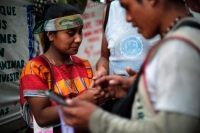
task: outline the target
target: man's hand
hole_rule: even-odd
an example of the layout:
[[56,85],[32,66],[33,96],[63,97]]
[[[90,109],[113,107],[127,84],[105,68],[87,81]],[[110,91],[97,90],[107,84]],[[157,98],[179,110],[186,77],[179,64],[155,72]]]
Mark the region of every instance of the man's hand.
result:
[[114,75],[110,75],[108,76],[104,76],[100,78],[95,81],[95,85],[99,90],[99,88],[103,90],[104,91],[106,92],[104,93],[109,93],[110,96],[115,99],[115,98],[119,99],[117,98],[123,98],[127,93],[129,89],[133,83],[134,82],[130,79],[125,78],[125,77]]
[[91,103],[84,101],[75,100],[71,100],[67,99],[66,102],[68,106],[62,106],[63,116],[63,118],[67,125],[73,126],[73,127],[77,129],[88,130],[89,128],[89,120],[91,116],[91,115],[97,108],[97,106],[96,106]]
[[127,65],[126,70],[129,75],[129,78],[134,82],[136,79],[138,72],[133,70],[128,66]]

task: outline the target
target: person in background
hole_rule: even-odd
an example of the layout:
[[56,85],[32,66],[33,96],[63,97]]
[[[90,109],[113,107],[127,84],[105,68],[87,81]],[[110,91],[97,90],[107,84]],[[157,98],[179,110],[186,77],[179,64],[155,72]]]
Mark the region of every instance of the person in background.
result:
[[[132,80],[116,75],[104,76],[95,81],[95,85],[99,88],[105,91],[115,98],[121,98],[136,90],[131,107],[131,115],[130,119],[126,119],[107,112],[88,102],[75,100],[73,101],[67,100],[68,107],[63,107],[63,117],[66,123],[80,129],[88,129],[93,133],[153,133],[195,133],[199,131],[200,123],[200,104],[199,100],[200,94],[200,42],[200,23],[194,18],[189,15],[182,1],[180,0],[120,0],[121,6],[126,9],[126,21],[131,22],[134,27],[138,27],[138,32],[142,34],[145,38],[151,38],[160,33],[162,40],[149,51],[142,67],[134,84],[134,86]],[[76,112],[82,112],[79,114]]]
[[101,104],[104,99],[104,94],[100,93],[99,89],[89,89],[90,84],[92,80],[93,75],[91,66],[88,60],[73,56],[77,53],[82,41],[82,35],[83,21],[80,12],[74,7],[70,5],[66,4],[54,4],[49,7],[44,16],[44,20],[37,23],[33,31],[36,34],[43,33],[44,53],[42,56],[35,57],[29,61],[23,69],[21,73],[20,80],[20,100],[21,108],[20,108],[22,116],[29,126],[32,132],[36,129],[46,127],[54,127],[54,132],[60,132],[60,126],[56,125],[60,123],[59,116],[57,110],[55,101],[50,100],[45,94],[45,91],[50,90],[65,98],[75,99],[80,100],[85,100],[91,102],[95,104]]
[[96,67],[97,71],[94,75],[93,80],[95,80],[102,76],[106,75],[110,75],[114,74],[129,77],[130,75],[133,80],[134,80],[144,60],[148,50],[149,50],[151,46],[157,42],[160,38],[161,37],[157,36],[152,39],[146,40],[142,35],[137,32],[137,28],[133,28],[131,24],[131,23],[126,22],[125,18],[126,16],[126,11],[120,5],[120,1],[116,0],[112,2],[104,9],[103,25],[104,29],[101,50],[101,56],[99,60],[97,62]]

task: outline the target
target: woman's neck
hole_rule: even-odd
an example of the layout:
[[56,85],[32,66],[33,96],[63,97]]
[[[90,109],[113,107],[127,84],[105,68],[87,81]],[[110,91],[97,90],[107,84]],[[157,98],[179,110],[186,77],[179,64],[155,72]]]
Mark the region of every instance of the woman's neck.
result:
[[73,64],[73,60],[72,62],[70,55],[61,53],[61,52],[51,47],[47,50],[47,52],[43,54],[48,58],[51,63],[58,66],[68,64]]

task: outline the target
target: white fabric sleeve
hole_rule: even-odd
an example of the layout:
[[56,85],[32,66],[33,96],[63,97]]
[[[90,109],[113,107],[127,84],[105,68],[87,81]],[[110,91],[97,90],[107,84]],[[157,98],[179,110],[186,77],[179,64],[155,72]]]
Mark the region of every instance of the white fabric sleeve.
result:
[[90,118],[89,125],[90,131],[93,133],[198,133],[199,131],[200,123],[199,125],[199,120],[198,118],[180,114],[176,113],[164,112],[159,112],[154,119],[148,120],[139,120],[135,121],[126,119],[106,112],[99,108],[94,112]]
[[159,50],[157,56],[158,60],[157,61],[156,80],[157,78],[156,85],[155,95],[156,99],[155,104],[155,109],[158,110],[174,112],[181,113],[192,116],[196,117],[200,117],[200,53],[193,47],[180,40],[171,40],[164,43]]

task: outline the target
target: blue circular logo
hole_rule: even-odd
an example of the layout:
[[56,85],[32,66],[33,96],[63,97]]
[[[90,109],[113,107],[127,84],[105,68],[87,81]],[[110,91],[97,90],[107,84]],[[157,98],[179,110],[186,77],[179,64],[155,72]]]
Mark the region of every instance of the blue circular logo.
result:
[[132,58],[137,56],[140,55],[143,49],[143,46],[140,40],[140,38],[134,37],[130,37],[126,38],[122,43],[121,46],[121,52],[127,57],[132,57]]

